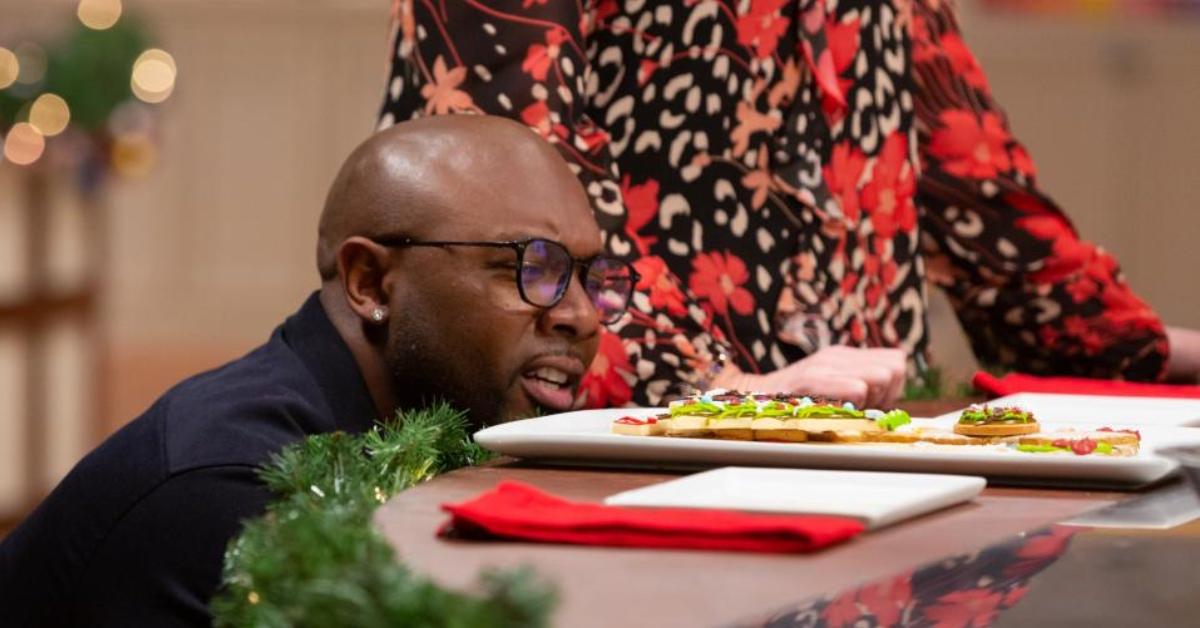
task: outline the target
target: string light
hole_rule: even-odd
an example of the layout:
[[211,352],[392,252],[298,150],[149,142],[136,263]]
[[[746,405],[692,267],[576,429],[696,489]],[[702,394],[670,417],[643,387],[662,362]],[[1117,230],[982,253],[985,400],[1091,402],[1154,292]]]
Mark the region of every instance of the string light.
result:
[[29,113],[29,123],[37,129],[44,137],[52,137],[61,133],[67,126],[70,120],[70,110],[65,100],[59,96],[51,93],[45,93],[38,97],[33,104]]
[[28,123],[18,123],[11,128],[4,144],[4,154],[7,159],[18,165],[29,165],[37,161],[42,155],[45,149],[45,141],[43,136],[35,127]]
[[38,45],[30,43],[23,43],[17,47],[15,53],[18,60],[19,73],[16,81],[23,84],[33,84],[41,81],[45,74],[47,65],[47,59],[45,51]]
[[131,88],[135,96],[142,101],[153,104],[165,101],[171,94],[174,87],[177,71],[175,61],[169,53],[160,49],[151,49],[142,53],[135,62],[131,78]]
[[105,30],[113,26],[121,16],[122,10],[121,0],[81,0],[77,9],[77,16],[84,25],[95,30]]
[[0,47],[0,89],[5,89],[14,83],[17,79],[20,73],[20,64],[16,55],[11,51],[4,47]]

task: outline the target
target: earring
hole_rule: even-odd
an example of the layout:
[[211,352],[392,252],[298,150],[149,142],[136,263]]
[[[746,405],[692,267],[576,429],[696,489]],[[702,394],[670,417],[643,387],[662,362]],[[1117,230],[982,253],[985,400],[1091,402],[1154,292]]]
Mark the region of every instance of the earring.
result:
[[379,307],[375,307],[371,312],[370,317],[372,321],[378,323],[383,321],[386,315],[383,309]]

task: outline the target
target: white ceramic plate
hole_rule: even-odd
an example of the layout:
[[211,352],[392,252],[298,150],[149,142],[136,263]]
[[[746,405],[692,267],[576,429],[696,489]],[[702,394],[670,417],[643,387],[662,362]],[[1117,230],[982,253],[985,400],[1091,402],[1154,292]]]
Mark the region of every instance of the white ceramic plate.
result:
[[969,500],[979,494],[986,484],[984,478],[967,476],[730,467],[725,467],[642,488],[616,494],[605,499],[606,504],[624,506],[727,509],[768,512],[842,516],[860,519],[870,528],[878,528]]
[[[981,446],[929,449],[917,447],[901,448],[877,445],[786,443],[616,435],[610,432],[612,421],[623,416],[653,417],[660,409],[585,410],[506,423],[479,431],[474,439],[487,449],[510,456],[553,463],[672,468],[699,468],[730,465],[942,473],[985,476],[1006,483],[1061,485],[1136,486],[1153,482],[1175,471],[1178,463],[1153,455],[1155,449],[1200,443],[1200,430],[1188,428],[1143,429],[1142,453],[1134,457],[1040,455],[998,450]],[[914,419],[919,424],[946,423],[927,419]],[[1054,429],[1054,424],[1043,424],[1046,429]]]
[[[1136,427],[1200,427],[1200,399],[1144,398],[1109,396],[1051,394],[1041,393],[1020,393],[1003,397],[987,402],[991,405],[1014,405],[1030,411],[1042,422],[1071,423]],[[957,419],[961,410],[938,417]]]

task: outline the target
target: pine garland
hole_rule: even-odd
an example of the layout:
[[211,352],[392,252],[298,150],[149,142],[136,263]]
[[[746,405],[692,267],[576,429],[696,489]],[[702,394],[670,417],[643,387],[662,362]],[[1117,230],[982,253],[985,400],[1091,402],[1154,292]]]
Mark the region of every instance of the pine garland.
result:
[[444,472],[483,461],[489,454],[470,440],[464,414],[442,404],[425,410],[397,413],[397,419],[358,436],[339,432],[312,436],[281,451],[260,471],[260,479],[280,498],[269,505],[264,515],[247,523],[225,554],[222,588],[211,605],[216,626],[540,626],[547,625],[555,596],[527,570],[484,573],[480,579],[482,595],[475,597],[443,589],[399,563],[392,548],[371,526],[372,513],[392,495]]

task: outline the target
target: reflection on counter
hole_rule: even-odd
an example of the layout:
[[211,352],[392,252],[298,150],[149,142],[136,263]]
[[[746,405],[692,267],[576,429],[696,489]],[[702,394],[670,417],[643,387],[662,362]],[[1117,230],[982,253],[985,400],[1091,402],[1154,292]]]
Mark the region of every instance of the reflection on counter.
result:
[[1016,537],[974,553],[959,555],[850,590],[818,598],[773,615],[764,622],[753,622],[744,625],[779,628],[826,626],[989,626],[1001,612],[1017,604],[1029,589],[1031,579],[1059,559],[1080,529],[1063,526],[1051,527]]

